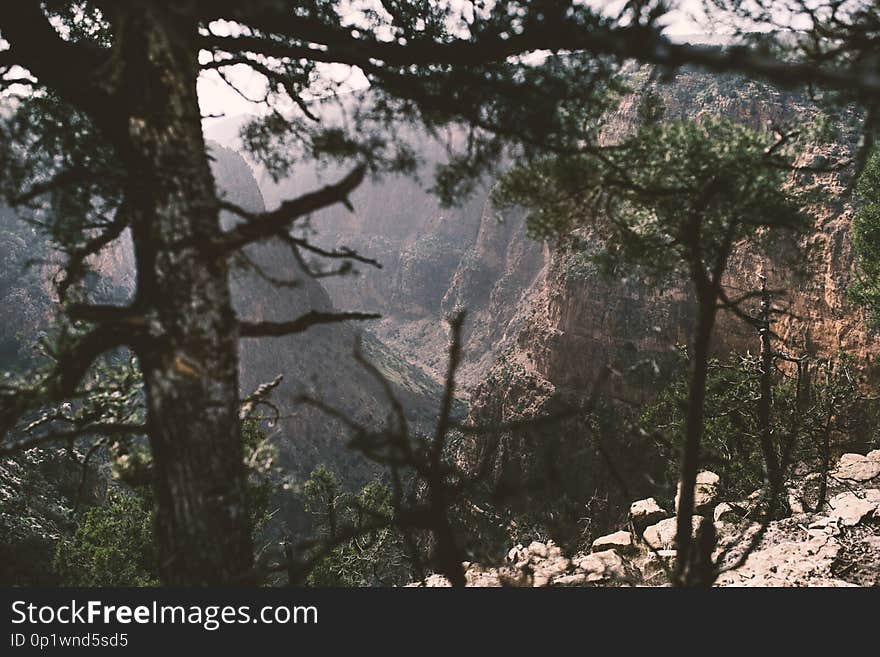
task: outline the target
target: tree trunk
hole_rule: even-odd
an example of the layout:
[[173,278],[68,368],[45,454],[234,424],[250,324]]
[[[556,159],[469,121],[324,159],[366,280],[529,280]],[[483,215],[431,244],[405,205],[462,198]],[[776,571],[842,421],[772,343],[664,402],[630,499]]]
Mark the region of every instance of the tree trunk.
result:
[[821,466],[821,476],[815,511],[820,511],[826,502],[828,483],[828,477],[830,469],[830,439],[835,403],[834,393],[832,391],[832,382],[831,363],[827,363],[825,375],[826,405],[826,411],[822,431],[822,440],[820,448]]
[[246,499],[246,482],[238,413],[238,330],[231,302],[227,262],[204,247],[218,239],[220,227],[213,180],[203,140],[196,88],[198,50],[192,40],[198,29],[169,8],[160,14],[146,4],[127,7],[119,27],[122,52],[125,114],[126,125],[115,126],[116,143],[128,177],[124,208],[130,213],[138,276],[136,306],[145,314],[152,338],[148,347],[137,350],[145,382],[148,433],[153,454],[159,570],[163,583],[193,585],[249,582],[253,557]]
[[761,289],[762,293],[760,338],[761,342],[761,349],[760,394],[758,406],[758,418],[760,442],[766,473],[766,483],[770,497],[771,510],[775,513],[779,511],[781,506],[780,498],[783,486],[781,469],[778,457],[773,444],[771,425],[772,385],[771,377],[773,366],[773,356],[770,331],[770,298],[766,286],[766,277],[761,276]]
[[707,378],[711,341],[716,316],[715,297],[707,293],[698,295],[698,315],[696,324],[690,375],[685,437],[685,443],[681,458],[679,498],[677,516],[675,585],[684,586],[691,584],[688,577],[688,566],[693,545],[692,534],[692,523],[694,509],[696,478],[699,466],[699,454],[703,428]]

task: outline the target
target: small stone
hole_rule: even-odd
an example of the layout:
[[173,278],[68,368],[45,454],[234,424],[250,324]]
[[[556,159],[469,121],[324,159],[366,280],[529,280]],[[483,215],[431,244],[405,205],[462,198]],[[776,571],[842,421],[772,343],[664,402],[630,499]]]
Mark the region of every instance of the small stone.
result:
[[507,555],[507,560],[512,563],[516,563],[522,561],[527,558],[528,555],[525,549],[521,544],[518,544],[510,550]]
[[592,544],[592,551],[597,552],[612,549],[616,550],[621,553],[628,553],[634,551],[634,546],[631,533],[627,531],[619,531],[596,539]]
[[553,585],[558,586],[577,586],[585,584],[588,576],[584,573],[576,573],[574,574],[566,575],[559,577],[553,579]]

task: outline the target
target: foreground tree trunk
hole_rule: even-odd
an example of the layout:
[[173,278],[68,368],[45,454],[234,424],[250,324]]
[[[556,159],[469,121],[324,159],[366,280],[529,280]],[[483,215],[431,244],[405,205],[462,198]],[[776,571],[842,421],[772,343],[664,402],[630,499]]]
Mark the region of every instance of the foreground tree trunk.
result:
[[252,564],[252,548],[246,504],[246,476],[243,463],[238,412],[238,326],[231,302],[227,262],[208,249],[221,235],[214,185],[203,139],[196,91],[197,49],[192,40],[197,28],[169,11],[160,14],[148,5],[124,13],[122,48],[122,77],[126,125],[116,125],[116,144],[128,175],[124,211],[130,213],[137,266],[138,288],[134,304],[146,320],[150,339],[137,351],[145,382],[148,432],[153,453],[157,537],[161,578],[165,584],[248,583]]
[[706,387],[712,335],[716,318],[715,295],[703,294],[698,293],[698,315],[696,325],[690,376],[684,447],[681,455],[680,486],[677,514],[676,551],[676,565],[674,575],[674,584],[678,586],[688,586],[696,583],[690,580],[688,567],[692,556],[691,551],[694,546],[692,538],[692,524],[694,509],[696,480],[699,467],[700,444],[703,430],[706,393]]

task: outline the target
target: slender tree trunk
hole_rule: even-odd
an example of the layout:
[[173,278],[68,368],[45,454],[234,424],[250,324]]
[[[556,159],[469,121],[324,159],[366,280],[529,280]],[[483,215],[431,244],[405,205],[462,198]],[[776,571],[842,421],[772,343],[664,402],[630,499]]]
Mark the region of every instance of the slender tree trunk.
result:
[[429,505],[431,517],[431,525],[434,541],[434,559],[438,570],[447,577],[453,587],[463,587],[467,584],[462,563],[464,557],[458,547],[454,531],[449,521],[449,504],[446,494],[439,461],[435,464],[435,474],[431,477],[429,489]]
[[681,456],[679,500],[677,514],[675,585],[685,586],[691,583],[688,579],[688,566],[693,545],[692,534],[692,521],[694,513],[695,489],[699,464],[700,444],[703,430],[707,376],[712,334],[716,317],[715,296],[705,291],[698,293],[698,315],[696,324],[690,375],[686,426],[685,445]]
[[773,497],[770,502],[773,509],[779,510],[780,503],[779,496],[782,490],[782,475],[778,458],[773,443],[771,427],[772,384],[771,378],[773,366],[773,356],[770,332],[770,298],[766,286],[766,277],[760,276],[762,293],[760,338],[761,346],[760,396],[758,406],[758,421],[760,433],[760,444],[765,465],[766,477],[766,484]]
[[833,413],[835,405],[834,395],[832,392],[832,386],[831,363],[826,364],[826,411],[822,431],[822,440],[820,448],[821,466],[821,474],[820,483],[815,510],[820,511],[826,502],[828,482],[828,475],[830,468],[830,441]]
[[147,4],[127,7],[120,30],[127,125],[116,127],[128,177],[125,207],[131,214],[138,280],[136,304],[145,314],[151,331],[150,347],[137,351],[145,382],[148,432],[153,453],[157,542],[163,583],[195,585],[248,582],[253,556],[246,503],[246,483],[238,414],[238,326],[231,302],[227,263],[203,248],[217,238],[220,228],[213,181],[202,135],[196,89],[198,51],[192,40],[198,29],[169,8],[160,13]]

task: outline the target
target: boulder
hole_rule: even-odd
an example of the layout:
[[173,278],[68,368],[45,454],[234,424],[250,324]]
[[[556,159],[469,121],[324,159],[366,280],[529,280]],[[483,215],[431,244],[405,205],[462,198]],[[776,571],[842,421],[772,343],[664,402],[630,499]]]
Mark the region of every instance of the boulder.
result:
[[636,531],[640,533],[647,527],[667,518],[669,514],[659,506],[655,499],[653,497],[633,502],[630,506],[629,513],[629,517]]
[[633,552],[635,548],[632,536],[630,532],[621,530],[594,540],[592,544],[592,551],[597,552],[612,549],[624,554]]
[[[702,471],[697,474],[695,489],[694,512],[701,515],[710,513],[717,503],[719,476],[711,471]],[[681,492],[679,484],[675,499],[675,507],[677,512]]]
[[528,552],[532,557],[545,558],[548,556],[548,546],[545,544],[537,541],[533,541],[527,548]]
[[[560,554],[538,562],[533,565],[533,571],[535,583],[534,586],[538,586],[545,585],[559,577],[565,575],[571,566],[571,560],[565,557]],[[538,581],[544,581],[545,584],[539,584]]]
[[[674,517],[663,520],[656,524],[646,528],[643,537],[653,548],[658,550],[675,549],[675,539],[677,528],[677,519]],[[692,517],[692,532],[695,534],[703,520],[699,515]]]
[[614,550],[607,550],[599,552],[595,552],[575,558],[575,567],[585,575],[584,581],[588,583],[596,583],[606,581],[612,581],[627,584],[633,584],[640,583],[641,579],[637,570]]
[[656,578],[660,578],[661,582],[666,580],[666,572],[675,569],[675,564],[676,550],[672,549],[663,549],[656,552],[649,552],[645,557],[644,561],[641,565],[642,571],[649,584]]
[[867,455],[863,455],[854,453],[848,453],[841,456],[835,471],[835,476],[840,479],[844,479],[852,481],[864,482],[869,481],[880,476],[880,450],[874,450]]
[[828,517],[837,518],[842,526],[853,526],[858,524],[865,518],[873,514],[878,508],[876,497],[879,493],[874,493],[866,490],[864,495],[858,495],[852,492],[844,492],[837,495],[829,501]]

